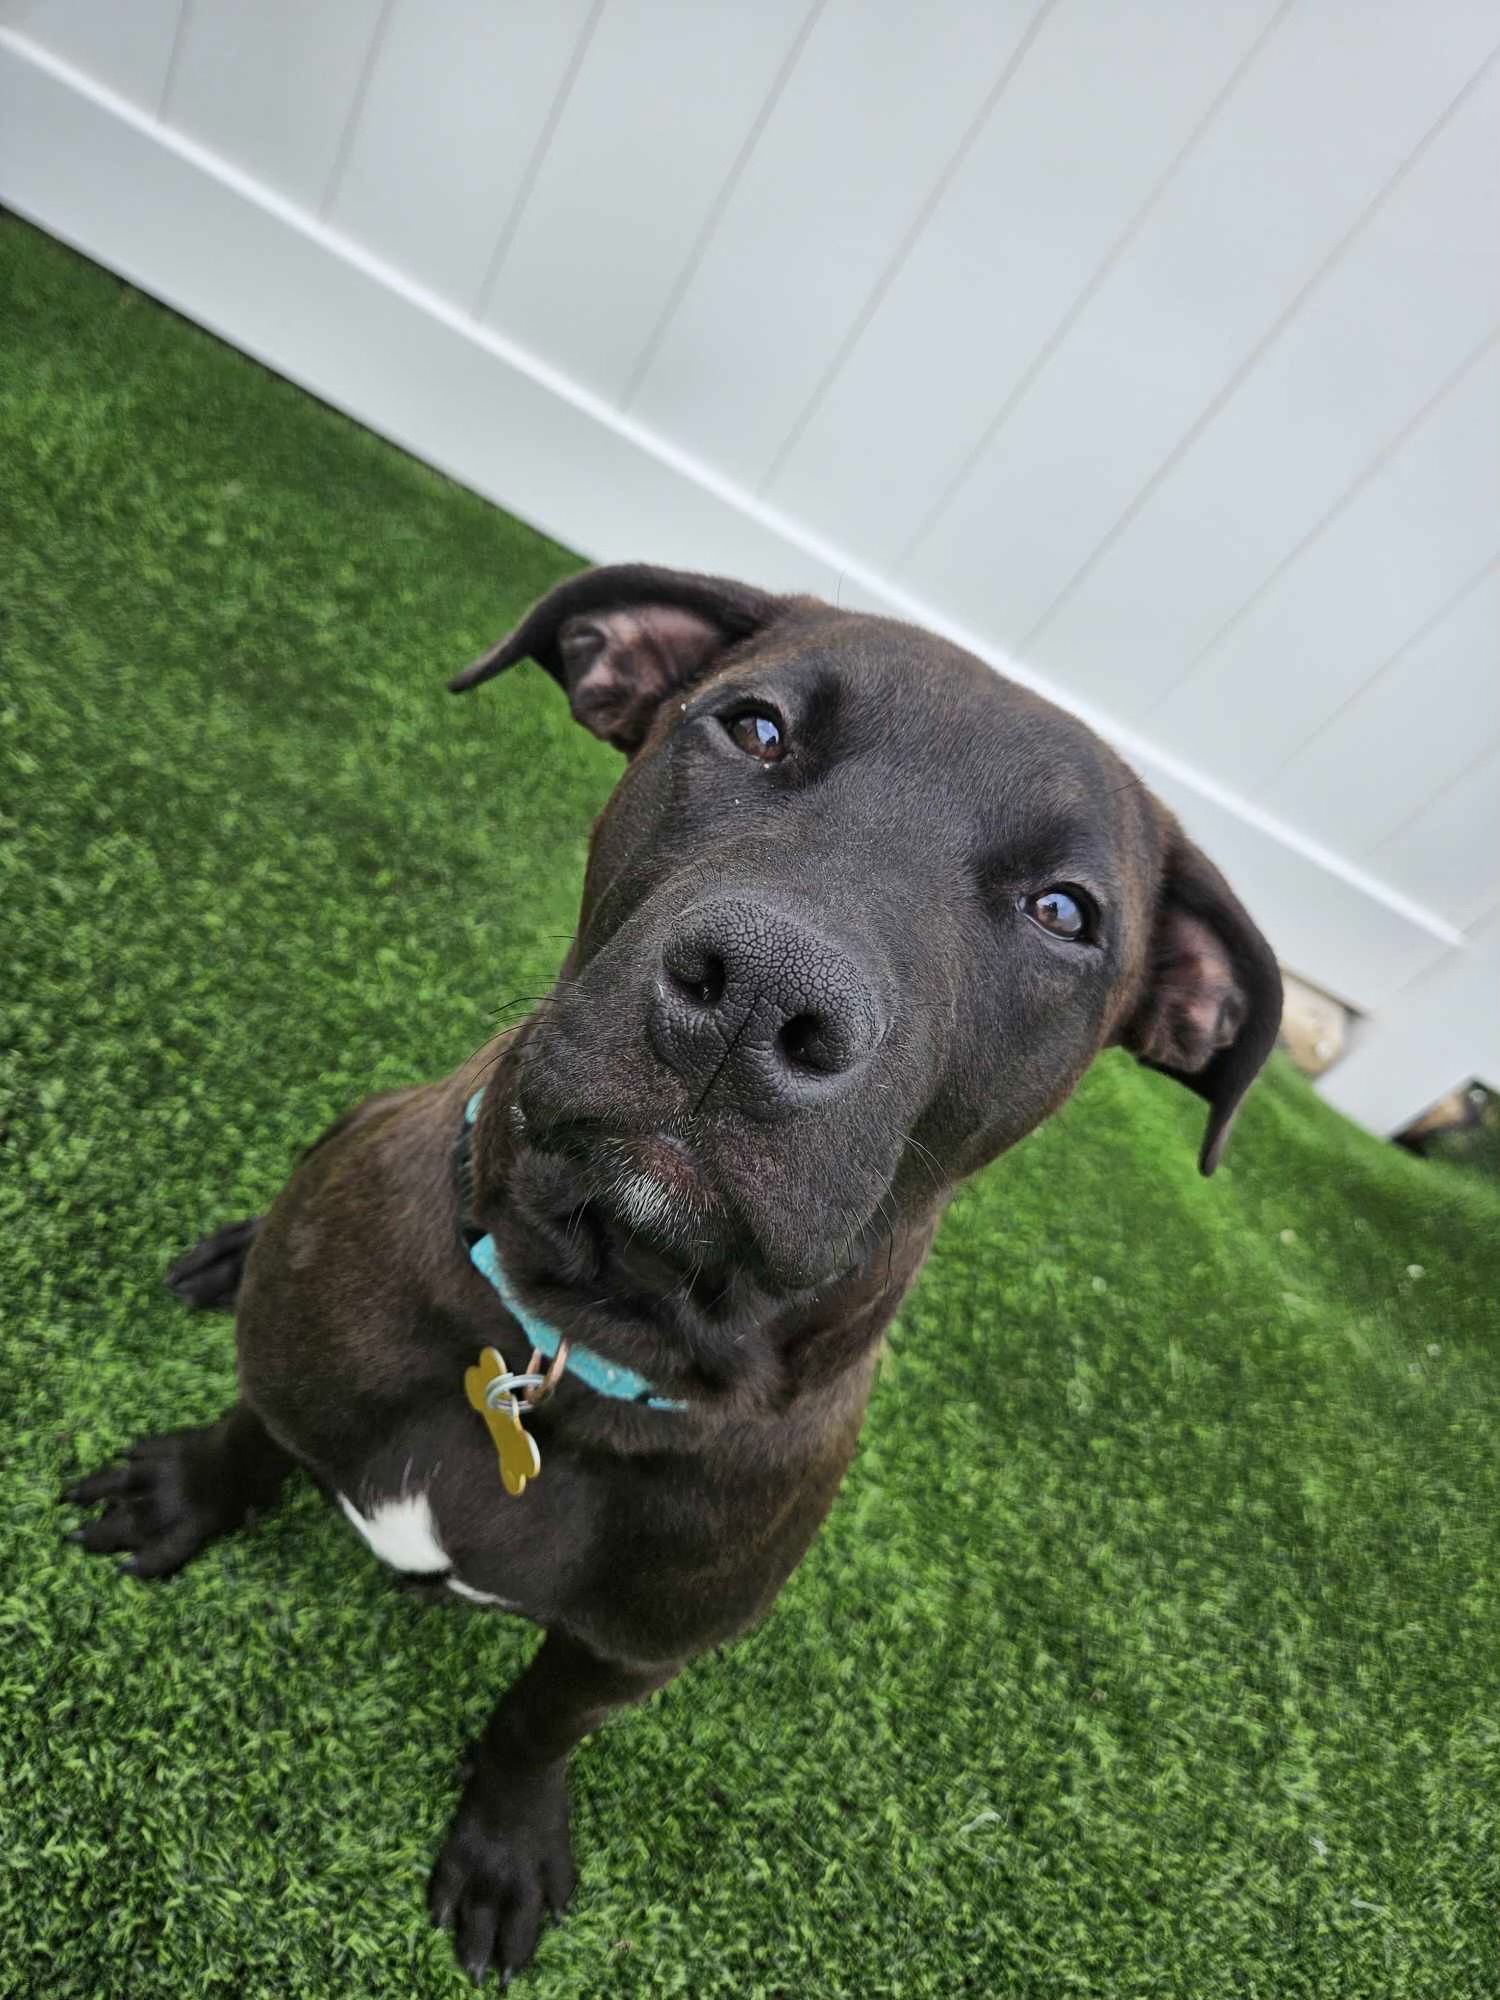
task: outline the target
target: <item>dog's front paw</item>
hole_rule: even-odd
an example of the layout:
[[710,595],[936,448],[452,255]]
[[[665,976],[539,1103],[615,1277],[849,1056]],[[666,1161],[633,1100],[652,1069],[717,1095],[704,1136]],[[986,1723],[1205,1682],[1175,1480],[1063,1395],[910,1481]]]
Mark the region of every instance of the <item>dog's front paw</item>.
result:
[[101,1512],[69,1535],[89,1553],[128,1555],[124,1568],[141,1577],[165,1577],[177,1571],[208,1542],[246,1519],[251,1509],[229,1480],[219,1447],[221,1425],[177,1430],[142,1440],[128,1450],[122,1462],[109,1464],[70,1485],[61,1496],[66,1503],[87,1507],[103,1503]]
[[504,1985],[532,1958],[547,1911],[561,1912],[570,1898],[576,1881],[568,1834],[568,1802],[561,1767],[519,1778],[498,1799],[487,1777],[472,1780],[456,1813],[429,1882],[428,1901],[433,1923],[452,1930],[456,1955],[465,1972],[477,1985],[493,1967]]

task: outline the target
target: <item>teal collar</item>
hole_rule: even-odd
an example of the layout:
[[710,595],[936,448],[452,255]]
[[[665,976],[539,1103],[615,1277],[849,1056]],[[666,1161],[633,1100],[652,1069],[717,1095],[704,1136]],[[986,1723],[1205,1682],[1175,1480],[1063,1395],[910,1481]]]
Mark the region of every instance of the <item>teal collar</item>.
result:
[[[482,1086],[466,1102],[464,1128],[458,1147],[457,1167],[462,1215],[470,1260],[491,1286],[532,1345],[550,1360],[556,1355],[564,1336],[519,1300],[503,1268],[493,1234],[479,1234],[470,1221],[472,1190],[472,1131],[484,1093]],[[569,1337],[566,1371],[602,1396],[665,1411],[680,1411],[688,1407],[685,1402],[657,1395],[651,1383],[633,1368],[609,1360]]]

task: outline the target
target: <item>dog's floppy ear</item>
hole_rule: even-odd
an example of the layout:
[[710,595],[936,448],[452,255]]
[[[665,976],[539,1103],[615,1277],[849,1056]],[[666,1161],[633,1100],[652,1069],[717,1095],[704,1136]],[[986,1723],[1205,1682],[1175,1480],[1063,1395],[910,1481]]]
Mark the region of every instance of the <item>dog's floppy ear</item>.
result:
[[525,657],[536,660],[567,693],[575,719],[628,756],[638,749],[663,698],[690,683],[728,646],[758,631],[776,615],[782,600],[734,581],[632,563],[591,569],[568,579],[535,605],[515,630],[448,682],[454,693],[471,688]]
[[1272,950],[1217,869],[1169,817],[1165,860],[1145,990],[1119,1038],[1147,1065],[1175,1077],[1208,1101],[1211,1110],[1199,1158],[1201,1173],[1210,1174],[1217,1165],[1238,1106],[1273,1047],[1281,1020],[1283,986]]

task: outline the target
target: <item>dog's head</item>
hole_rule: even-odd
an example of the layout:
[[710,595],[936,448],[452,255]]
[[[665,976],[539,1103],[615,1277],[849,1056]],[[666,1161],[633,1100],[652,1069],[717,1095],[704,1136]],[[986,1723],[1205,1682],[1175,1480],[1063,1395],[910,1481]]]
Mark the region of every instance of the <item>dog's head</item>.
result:
[[627,1258],[667,1279],[748,1267],[772,1295],[812,1287],[857,1261],[896,1222],[932,1213],[954,1183],[1022,1137],[1065,1100],[1098,1050],[1119,1043],[1208,1101],[1202,1171],[1215,1166],[1237,1107],[1276,1037],[1282,990],[1272,952],[1222,878],[1162,806],[1087,727],[956,647],[908,625],[710,578],[635,565],[589,570],[552,591],[511,635],[452,681],[464,689],[529,656],[563,686],[577,719],[631,760],[594,831],[577,935],[551,999],[524,1031],[513,1068],[509,1192],[559,1258]]

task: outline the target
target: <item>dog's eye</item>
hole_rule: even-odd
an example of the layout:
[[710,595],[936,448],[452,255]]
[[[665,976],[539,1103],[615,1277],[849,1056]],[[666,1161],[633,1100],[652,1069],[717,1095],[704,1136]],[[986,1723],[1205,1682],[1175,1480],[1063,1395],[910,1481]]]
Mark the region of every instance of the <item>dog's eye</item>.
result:
[[777,761],[783,756],[785,746],[781,724],[773,714],[763,709],[750,709],[726,719],[725,728],[736,746],[748,755],[768,763]]
[[1042,928],[1056,936],[1075,941],[1089,941],[1092,931],[1092,906],[1083,892],[1069,887],[1056,885],[1038,894],[1024,898],[1022,906],[1025,914]]

